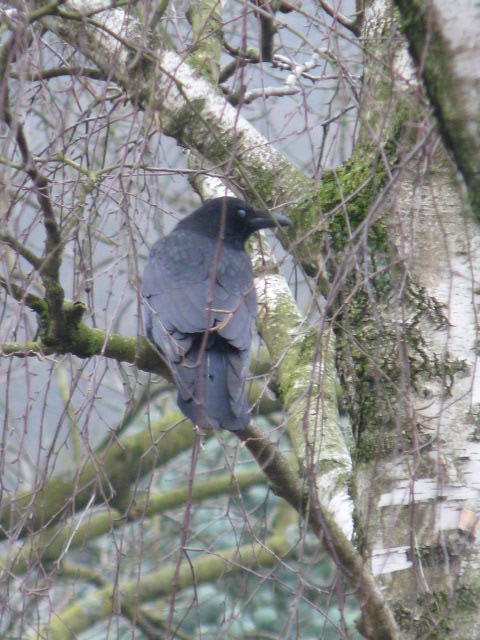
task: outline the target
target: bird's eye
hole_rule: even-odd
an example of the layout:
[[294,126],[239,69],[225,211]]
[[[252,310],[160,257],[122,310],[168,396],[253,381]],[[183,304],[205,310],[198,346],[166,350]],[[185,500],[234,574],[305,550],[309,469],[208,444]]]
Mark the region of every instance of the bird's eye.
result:
[[239,216],[243,218],[246,217],[246,210],[243,208],[239,208],[238,211]]

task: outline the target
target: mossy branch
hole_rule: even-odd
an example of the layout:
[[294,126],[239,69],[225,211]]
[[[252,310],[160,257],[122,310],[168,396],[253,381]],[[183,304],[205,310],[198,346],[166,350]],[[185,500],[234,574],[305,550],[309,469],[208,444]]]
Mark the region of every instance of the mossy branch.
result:
[[[172,563],[156,571],[138,578],[122,582],[114,587],[93,590],[84,598],[77,601],[53,617],[49,626],[34,636],[38,640],[48,635],[49,640],[64,640],[76,638],[80,633],[108,617],[113,612],[113,602],[117,603],[122,607],[133,607],[137,604],[165,596],[170,593],[172,580],[176,572],[176,563]],[[216,581],[226,573],[234,574],[273,566],[290,551],[289,544],[284,536],[276,535],[266,539],[262,544],[249,544],[182,562],[178,575],[178,589],[183,590],[194,584]]]
[[168,413],[160,420],[137,434],[123,437],[115,441],[107,448],[88,458],[79,469],[70,475],[54,475],[45,482],[42,488],[17,494],[9,500],[3,500],[0,516],[0,539],[7,537],[8,532],[14,529],[19,537],[29,532],[53,525],[68,511],[72,509],[72,500],[75,506],[75,511],[80,511],[90,504],[93,496],[93,504],[109,503],[123,511],[127,510],[130,504],[130,486],[140,478],[192,446],[194,438],[193,426],[178,413]]
[[221,13],[222,5],[215,0],[202,0],[199,2],[195,2],[190,5],[187,11],[187,17],[193,29],[193,50],[189,56],[189,62],[203,74],[207,76],[214,84],[217,84],[220,72],[219,67],[219,62],[222,49],[222,15]]
[[[189,497],[189,490],[187,485],[172,488],[161,493],[155,492],[147,496],[137,495],[134,504],[128,510],[126,515],[114,508],[88,515],[88,517],[80,516],[73,520],[48,527],[35,533],[23,546],[20,550],[0,559],[0,571],[18,575],[32,569],[32,557],[39,564],[60,563],[69,550],[83,547],[85,543],[107,534],[113,529],[124,526],[126,519],[130,522],[141,520],[184,505]],[[226,473],[212,476],[207,480],[196,480],[193,487],[192,499],[196,502],[230,493],[232,489],[242,491],[257,484],[265,483],[265,474],[257,467],[234,474]],[[163,459],[160,463],[169,462]]]
[[19,255],[29,262],[31,266],[35,269],[40,272],[43,264],[43,260],[31,251],[24,245],[15,238],[8,233],[2,232],[0,235],[0,242],[5,244],[11,248]]
[[[36,257],[23,248],[23,256],[31,262],[38,269],[45,288],[45,299],[47,303],[49,312],[49,321],[44,342],[48,343],[49,339],[56,339],[63,335],[64,320],[63,311],[64,292],[59,279],[61,260],[61,235],[52,203],[49,183],[46,177],[40,172],[30,151],[22,124],[12,116],[9,107],[8,83],[4,83],[0,116],[11,131],[15,139],[22,161],[24,170],[33,183],[35,194],[42,213],[46,236],[43,258],[40,265]],[[0,52],[0,76],[6,77],[11,56],[15,55],[16,47],[14,33],[8,42],[4,44]],[[18,249],[22,248],[19,244]]]

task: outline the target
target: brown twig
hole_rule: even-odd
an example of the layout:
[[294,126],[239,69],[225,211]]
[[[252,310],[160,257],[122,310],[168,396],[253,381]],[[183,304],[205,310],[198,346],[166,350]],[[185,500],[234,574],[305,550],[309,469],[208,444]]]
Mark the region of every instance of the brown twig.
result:
[[106,80],[107,78],[105,74],[102,70],[88,67],[76,66],[70,67],[59,67],[48,69],[33,73],[26,73],[10,72],[9,76],[15,79],[25,79],[31,81],[38,81],[61,77],[64,76],[82,76],[98,80]]
[[[8,83],[4,82],[2,88],[3,92],[1,97],[0,116],[15,136],[22,160],[24,170],[32,181],[37,199],[43,215],[46,238],[43,259],[39,271],[46,290],[45,298],[48,305],[49,318],[47,335],[43,337],[44,340],[53,342],[63,335],[65,327],[65,320],[63,312],[64,292],[60,284],[59,276],[61,261],[61,236],[52,203],[48,179],[40,172],[30,151],[22,125],[12,117],[9,107]],[[16,56],[15,39],[16,34],[12,34],[12,38],[3,46],[0,55],[0,76],[5,77],[10,61]],[[29,258],[33,259],[34,263],[39,264],[34,255],[28,252]]]

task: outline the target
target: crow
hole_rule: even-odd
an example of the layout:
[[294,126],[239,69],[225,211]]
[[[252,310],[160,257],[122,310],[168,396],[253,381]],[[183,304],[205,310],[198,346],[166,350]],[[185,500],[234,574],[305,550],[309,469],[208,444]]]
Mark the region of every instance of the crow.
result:
[[203,428],[221,428],[233,431],[243,430],[250,421],[245,392],[246,378],[249,370],[251,343],[257,307],[251,263],[244,246],[249,236],[259,229],[290,225],[290,219],[280,215],[269,215],[264,211],[255,209],[239,198],[221,197],[209,201],[178,223],[172,231],[153,245],[144,271],[142,289],[146,335],[171,370],[178,392],[177,403],[182,412],[197,426]]

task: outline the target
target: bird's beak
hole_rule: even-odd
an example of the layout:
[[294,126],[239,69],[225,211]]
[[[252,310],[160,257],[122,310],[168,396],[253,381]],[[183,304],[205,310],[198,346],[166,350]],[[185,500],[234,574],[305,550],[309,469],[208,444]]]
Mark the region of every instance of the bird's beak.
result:
[[269,214],[262,210],[255,210],[255,217],[249,219],[249,225],[253,228],[257,230],[265,228],[274,228],[278,226],[292,226],[292,223],[290,219],[280,214]]

